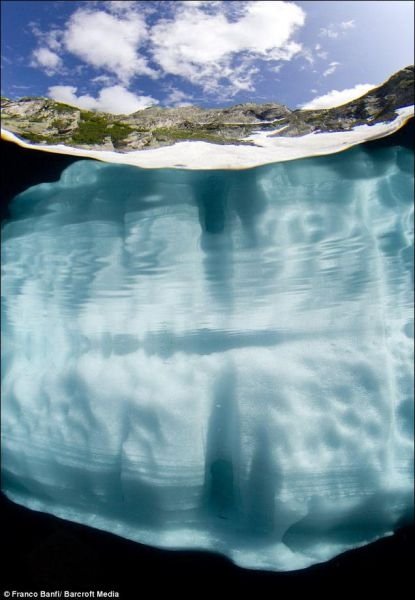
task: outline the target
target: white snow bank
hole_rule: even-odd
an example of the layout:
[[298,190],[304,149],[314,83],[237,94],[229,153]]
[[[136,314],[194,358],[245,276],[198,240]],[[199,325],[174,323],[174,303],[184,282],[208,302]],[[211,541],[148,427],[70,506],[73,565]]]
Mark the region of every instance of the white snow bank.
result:
[[277,130],[255,133],[245,139],[254,142],[255,146],[231,145],[219,145],[201,141],[191,141],[179,142],[171,146],[121,153],[110,151],[80,149],[64,145],[39,145],[26,142],[7,130],[1,128],[1,135],[3,139],[14,142],[23,147],[49,152],[96,159],[107,162],[131,165],[143,168],[180,168],[196,170],[223,169],[245,169],[267,164],[340,152],[360,143],[371,140],[388,136],[398,130],[414,113],[414,106],[409,106],[397,110],[398,117],[393,122],[359,126],[348,132],[324,133],[314,133],[298,137],[272,137]]

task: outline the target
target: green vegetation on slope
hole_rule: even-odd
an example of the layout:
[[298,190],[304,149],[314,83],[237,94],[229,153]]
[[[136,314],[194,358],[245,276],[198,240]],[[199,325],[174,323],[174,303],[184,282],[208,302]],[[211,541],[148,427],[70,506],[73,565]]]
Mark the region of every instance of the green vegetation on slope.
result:
[[110,123],[107,117],[95,114],[91,112],[81,112],[81,117],[78,128],[72,136],[72,141],[81,144],[99,144],[104,142],[106,138],[110,137],[113,143],[116,144],[128,136],[133,130],[130,126],[118,123]]
[[58,130],[65,129],[68,125],[69,123],[67,119],[56,119],[51,123],[52,127],[58,129]]
[[119,123],[115,123],[108,126],[107,130],[114,144],[126,138],[130,133],[135,130],[128,125]]
[[218,134],[216,135],[207,129],[195,129],[191,130],[174,128],[158,128],[151,131],[156,140],[163,141],[195,140],[204,141],[208,141],[214,143],[232,143],[233,140],[229,139],[225,139]]
[[46,136],[32,132],[25,132],[21,134],[18,134],[25,139],[31,142],[35,143],[39,143],[56,144],[61,142],[63,141],[59,138],[54,136]]
[[103,142],[108,135],[107,130],[108,122],[104,117],[87,112],[81,112],[81,117],[78,128],[72,136],[72,140],[76,143],[91,144],[98,144]]
[[56,112],[61,113],[73,113],[78,112],[79,109],[76,108],[66,104],[58,102],[54,102],[53,104],[53,108]]

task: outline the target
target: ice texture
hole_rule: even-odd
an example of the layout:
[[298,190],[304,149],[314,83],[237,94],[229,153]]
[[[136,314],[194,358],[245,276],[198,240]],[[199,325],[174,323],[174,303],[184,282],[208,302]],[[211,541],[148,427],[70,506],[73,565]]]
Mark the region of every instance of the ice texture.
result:
[[155,546],[176,549],[206,549],[221,553],[246,568],[292,570],[320,562],[385,535],[411,519],[413,436],[412,371],[413,316],[412,311],[413,259],[412,152],[397,146],[372,151],[360,146],[339,155],[287,162],[245,171],[212,171],[148,170],[81,160],[65,170],[60,181],[33,187],[13,199],[11,219],[3,226],[3,381],[2,385],[3,489],[9,497],[20,504]]

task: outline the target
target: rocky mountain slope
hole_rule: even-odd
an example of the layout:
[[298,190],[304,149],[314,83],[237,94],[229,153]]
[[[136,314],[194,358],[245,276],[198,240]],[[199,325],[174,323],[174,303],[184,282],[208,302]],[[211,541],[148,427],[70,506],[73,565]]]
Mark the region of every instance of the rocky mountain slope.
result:
[[175,108],[151,107],[129,115],[114,115],[83,110],[50,99],[27,97],[17,100],[1,99],[2,115],[2,127],[31,142],[42,144],[62,144],[83,148],[119,151],[123,152],[169,145],[183,140],[200,140],[222,144],[252,144],[246,137],[257,131],[277,131],[272,135],[287,136],[298,136],[317,131],[322,132],[347,131],[358,125],[392,121],[396,115],[396,109],[414,104],[414,66],[409,66],[396,73],[387,81],[358,99],[339,107],[322,110],[291,110],[283,105],[275,103],[260,104],[246,103],[223,109],[205,109],[194,106]]

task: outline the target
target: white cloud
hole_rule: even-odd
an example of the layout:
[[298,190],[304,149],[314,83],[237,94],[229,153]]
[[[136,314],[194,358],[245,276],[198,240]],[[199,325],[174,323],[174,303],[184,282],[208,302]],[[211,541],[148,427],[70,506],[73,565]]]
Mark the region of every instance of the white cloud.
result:
[[[186,4],[189,6],[198,7],[206,5],[209,3],[209,0],[183,0],[182,4]],[[215,3],[218,4],[218,2]]]
[[92,78],[91,82],[97,84],[103,84],[109,86],[109,85],[113,85],[115,84],[114,77],[112,77],[108,75],[100,75],[93,78]]
[[87,110],[95,110],[115,114],[130,114],[137,111],[158,103],[159,101],[149,96],[140,96],[128,91],[125,87],[118,85],[102,88],[96,98],[89,95],[77,95],[77,88],[73,86],[59,85],[49,87],[48,95],[55,100],[69,104]]
[[344,30],[350,29],[355,27],[355,22],[354,20],[350,20],[348,21],[344,21],[340,23],[340,28]]
[[50,30],[45,37],[45,41],[48,46],[51,50],[58,51],[61,49],[61,32],[58,30]]
[[325,77],[326,77],[334,73],[337,69],[337,68],[340,64],[339,62],[333,61],[329,64],[329,67],[324,71],[322,75]]
[[62,46],[61,41],[61,35],[60,31],[56,30],[49,31],[46,35],[44,39],[46,44],[50,49],[55,51],[56,53],[60,50]]
[[339,32],[335,25],[330,25],[326,28],[320,28],[319,36],[322,37],[327,37],[333,39],[335,39],[339,37]]
[[109,0],[105,2],[105,4],[109,11],[115,14],[126,14],[130,13],[135,12],[137,4],[136,0]]
[[42,31],[36,22],[30,22],[28,25],[31,31],[38,41],[39,45],[43,47],[45,46],[54,51],[57,51],[61,49],[61,43],[62,31],[58,29],[50,29],[46,32]]
[[93,67],[104,69],[117,76],[122,83],[126,84],[136,75],[156,76],[155,71],[149,67],[147,59],[137,54],[137,50],[147,39],[148,33],[144,17],[136,13],[129,13],[126,17],[114,15],[100,10],[94,11],[87,8],[80,8],[71,16],[64,35],[64,43],[67,50]]
[[311,65],[313,65],[315,61],[314,58],[312,51],[308,48],[303,48],[300,53],[301,56]]
[[[298,6],[290,2],[258,1],[252,2],[233,2],[217,3],[216,9],[212,10],[212,3],[188,2],[179,5],[173,18],[160,20],[153,28],[151,34],[153,57],[165,73],[181,76],[194,84],[200,85],[207,91],[214,91],[227,85],[236,89],[252,90],[254,75],[259,71],[253,64],[255,59],[270,60],[289,60],[301,50],[301,45],[292,40],[292,36],[298,27],[303,25],[305,17],[303,10]],[[238,68],[232,63],[238,54]]]
[[306,110],[317,109],[325,109],[343,105],[365,94],[376,86],[371,84],[358,84],[352,88],[345,89],[340,91],[338,90],[333,90],[324,95],[315,98],[301,107],[301,108]]
[[190,99],[188,94],[176,88],[172,88],[170,92],[166,97],[164,103],[168,106],[182,107],[185,106],[190,106],[193,104],[188,100]]
[[[105,1],[90,3],[92,4],[104,6],[110,13],[123,16],[133,16],[137,14],[144,15],[148,15],[156,13],[158,10],[157,5],[156,7],[157,2],[150,2],[147,0],[103,0]],[[161,0],[165,2],[167,0]]]
[[46,32],[41,30],[36,22],[29,22],[29,28],[37,40],[39,46],[32,53],[32,58],[29,66],[41,69],[49,76],[53,75],[58,71],[63,72],[63,64],[62,59],[58,53],[61,49],[61,31],[57,29],[51,29]]
[[353,19],[348,21],[344,21],[340,23],[336,24],[330,24],[326,27],[320,28],[319,37],[326,37],[332,39],[336,39],[340,37],[344,37],[346,35],[347,31],[355,27],[355,22]]
[[[50,75],[59,66],[66,51],[82,61],[82,68],[92,67],[98,71],[92,81],[108,87],[117,83],[126,88],[137,75],[156,77],[163,75],[176,75],[202,88],[205,93],[215,93],[218,99],[230,98],[240,91],[254,91],[254,79],[259,72],[258,61],[266,61],[277,70],[281,63],[301,54],[311,65],[314,61],[311,51],[303,48],[292,36],[304,24],[305,12],[293,2],[263,0],[235,2],[207,0],[163,3],[167,10],[161,14],[151,4],[116,0],[101,2],[88,1],[74,12],[61,29],[54,28],[44,33],[33,23],[32,30],[48,57],[34,59],[33,65],[48,69]],[[149,14],[153,15],[151,22],[146,20]],[[154,67],[150,65],[150,60],[154,61]]]
[[94,103],[94,99],[90,96],[85,95],[80,97],[76,96],[77,89],[75,86],[63,85],[58,85],[49,87],[48,92],[48,96],[53,99],[57,101],[69,104],[80,108],[84,108],[91,109],[90,103]]
[[62,66],[62,60],[57,54],[46,47],[40,47],[33,51],[32,56],[31,66],[43,68],[47,75],[51,76],[55,74]]
[[321,59],[327,59],[328,55],[328,53],[322,48],[321,44],[317,43],[314,48],[315,52],[317,57]]

